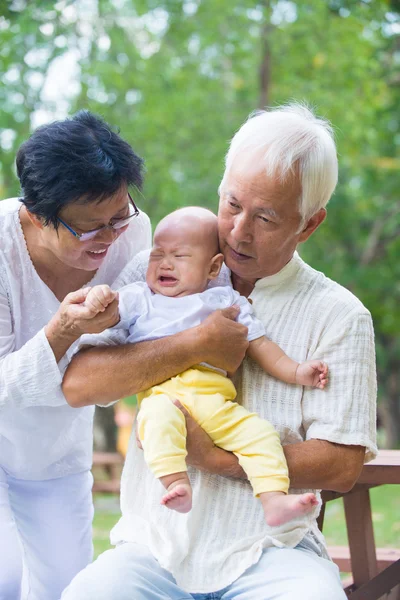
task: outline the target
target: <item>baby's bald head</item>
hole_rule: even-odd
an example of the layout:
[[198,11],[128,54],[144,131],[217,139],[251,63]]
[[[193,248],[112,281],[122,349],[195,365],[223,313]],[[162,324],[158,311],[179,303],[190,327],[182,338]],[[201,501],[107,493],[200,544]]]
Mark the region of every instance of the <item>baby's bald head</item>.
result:
[[184,240],[188,245],[195,246],[199,248],[213,256],[219,253],[218,230],[217,216],[209,210],[201,207],[194,206],[181,208],[171,213],[161,220],[156,229],[154,235],[154,243],[157,244],[157,238],[167,233],[172,233],[177,236],[177,239]]
[[166,296],[175,297],[184,296],[203,292],[207,287],[209,281],[217,278],[223,262],[223,256],[219,251],[217,217],[209,210],[199,207],[185,207],[177,210],[162,219],[155,230],[153,243],[146,280],[153,292]]

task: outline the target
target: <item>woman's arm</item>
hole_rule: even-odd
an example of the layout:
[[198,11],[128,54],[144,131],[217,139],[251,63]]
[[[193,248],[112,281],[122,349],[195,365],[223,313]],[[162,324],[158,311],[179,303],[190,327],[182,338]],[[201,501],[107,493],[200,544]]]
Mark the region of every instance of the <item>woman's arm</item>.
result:
[[0,283],[0,406],[12,403],[21,408],[36,406],[59,406],[66,403],[60,387],[62,379],[59,362],[74,342],[85,332],[101,331],[118,320],[118,303],[95,317],[90,309],[82,304],[86,297],[87,289],[79,290],[67,295],[56,314],[52,318],[49,323],[19,349],[15,349],[15,326],[7,296]]
[[233,373],[239,366],[248,347],[246,327],[234,321],[239,311],[235,306],[221,311],[216,311],[199,326],[171,336],[149,342],[119,346],[96,347],[83,350],[74,357],[65,374],[62,388],[69,405],[76,407],[97,404],[107,405],[111,402],[144,390],[179,373],[195,364],[205,362]]

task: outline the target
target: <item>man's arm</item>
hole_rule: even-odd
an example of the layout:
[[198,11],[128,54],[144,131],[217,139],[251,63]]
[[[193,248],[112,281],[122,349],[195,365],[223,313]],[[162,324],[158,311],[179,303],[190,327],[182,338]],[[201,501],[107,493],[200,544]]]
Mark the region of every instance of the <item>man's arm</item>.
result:
[[246,327],[234,321],[238,311],[234,306],[222,311],[216,311],[199,326],[175,335],[157,340],[131,345],[94,347],[83,350],[74,357],[65,374],[62,388],[67,401],[71,406],[78,407],[95,404],[106,405],[116,400],[142,391],[183,371],[200,362],[205,362],[233,373],[239,366],[248,347]]
[[[365,456],[365,448],[361,446],[349,446],[341,445],[322,440],[314,439],[285,446],[284,451],[288,466],[291,487],[299,489],[322,489],[340,492],[348,492],[356,482],[361,472]],[[236,456],[215,446],[209,437],[181,406],[186,418],[188,436],[187,451],[188,449],[187,463],[196,468],[226,477],[243,478],[247,477],[239,463]]]

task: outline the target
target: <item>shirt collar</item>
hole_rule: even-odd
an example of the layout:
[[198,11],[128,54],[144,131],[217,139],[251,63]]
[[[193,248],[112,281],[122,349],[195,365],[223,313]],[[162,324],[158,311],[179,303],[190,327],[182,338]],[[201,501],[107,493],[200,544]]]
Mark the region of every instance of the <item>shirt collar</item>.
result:
[[299,255],[297,251],[295,251],[294,255],[288,263],[278,272],[273,275],[262,278],[258,280],[255,284],[254,291],[264,289],[270,287],[275,287],[279,286],[284,282],[294,277],[299,270],[302,263],[302,260]]

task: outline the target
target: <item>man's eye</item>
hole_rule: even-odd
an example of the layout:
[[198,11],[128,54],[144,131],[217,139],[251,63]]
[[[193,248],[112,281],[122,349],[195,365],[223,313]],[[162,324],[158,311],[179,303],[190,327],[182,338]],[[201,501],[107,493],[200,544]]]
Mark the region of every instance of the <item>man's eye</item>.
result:
[[269,223],[271,222],[270,219],[266,218],[268,217],[263,216],[259,216],[259,219],[264,223]]
[[233,202],[229,201],[229,204],[231,208],[236,209],[236,210],[240,208],[238,204],[236,204]]

